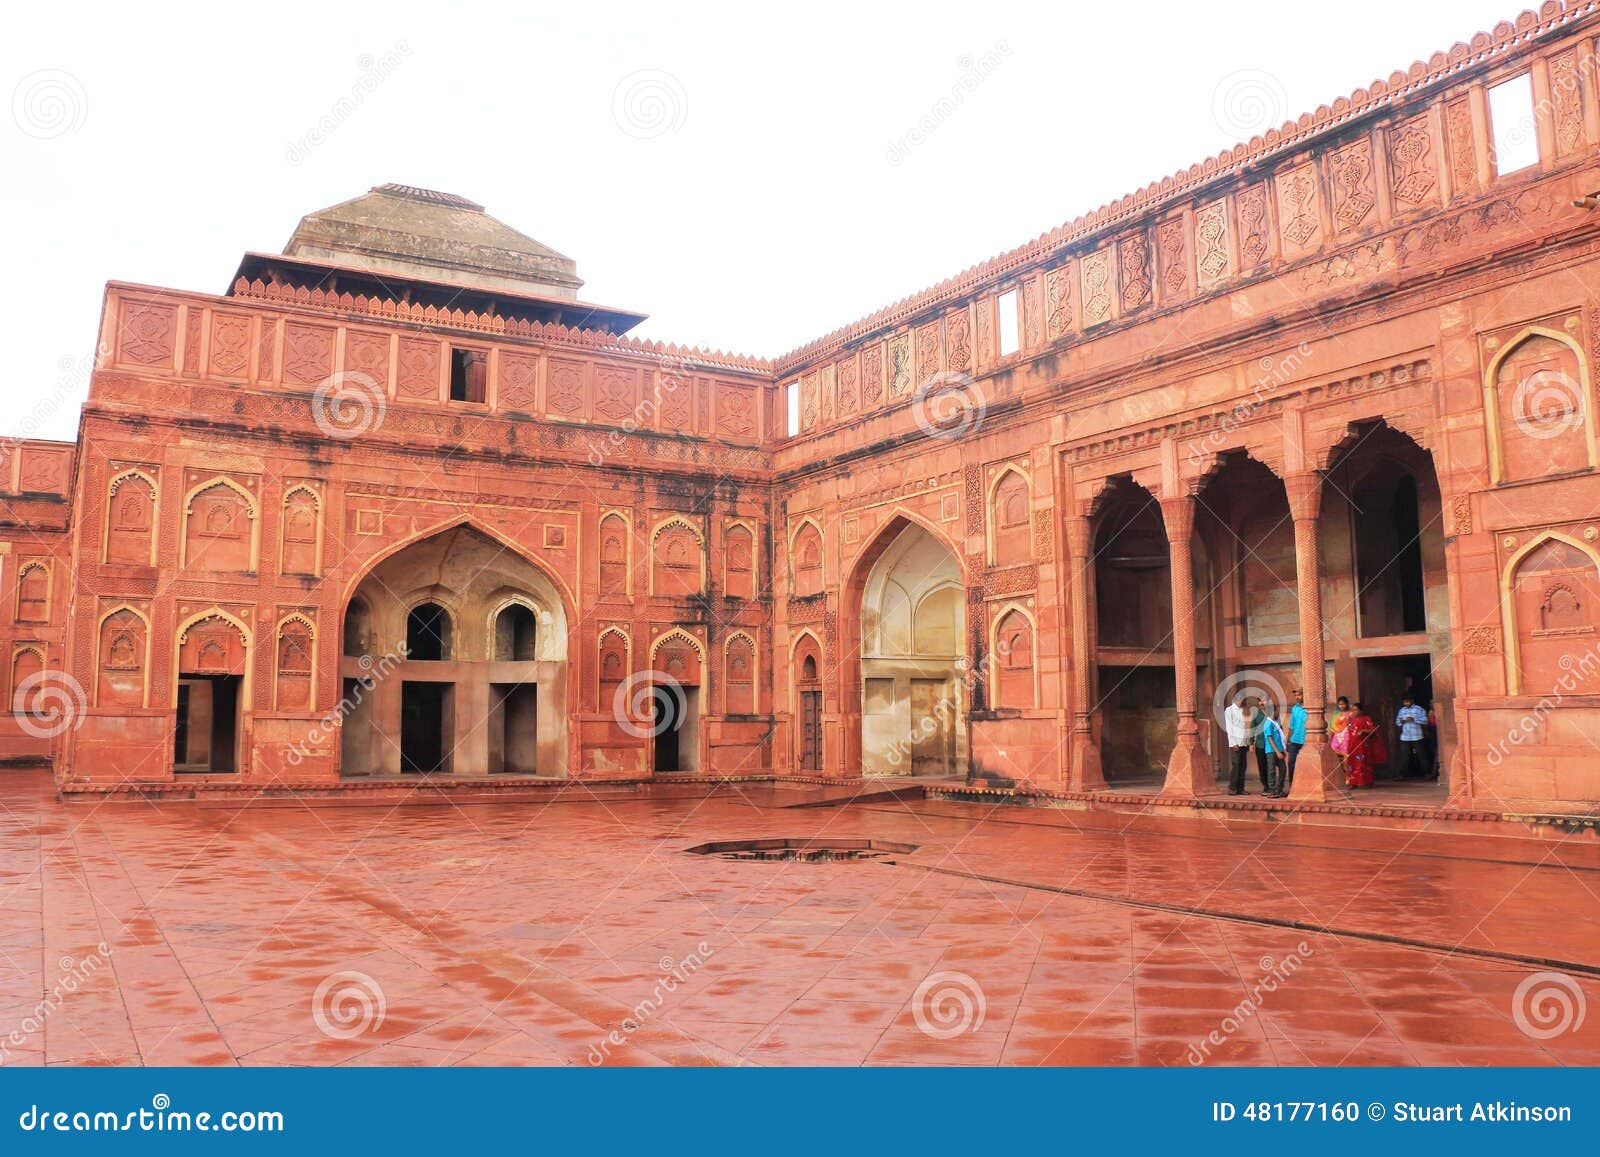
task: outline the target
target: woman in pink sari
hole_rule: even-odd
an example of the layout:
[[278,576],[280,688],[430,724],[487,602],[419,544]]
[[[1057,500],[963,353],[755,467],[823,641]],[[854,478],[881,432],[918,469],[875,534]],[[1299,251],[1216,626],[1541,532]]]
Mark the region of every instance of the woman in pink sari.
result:
[[1387,761],[1387,752],[1376,722],[1366,713],[1362,704],[1358,702],[1348,716],[1343,729],[1346,733],[1346,785],[1351,788],[1368,788],[1375,785],[1375,765]]

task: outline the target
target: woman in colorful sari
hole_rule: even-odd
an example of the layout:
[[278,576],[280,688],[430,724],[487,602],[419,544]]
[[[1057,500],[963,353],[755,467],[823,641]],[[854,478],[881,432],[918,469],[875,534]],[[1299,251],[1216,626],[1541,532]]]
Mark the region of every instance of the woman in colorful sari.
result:
[[1337,700],[1336,709],[1328,720],[1328,731],[1329,747],[1337,757],[1342,768],[1348,777],[1347,748],[1348,737],[1340,738],[1350,718],[1350,703],[1347,697],[1341,696]]
[[1351,788],[1368,788],[1375,785],[1375,764],[1387,759],[1383,743],[1377,724],[1365,711],[1362,704],[1357,703],[1345,718],[1344,728],[1349,737],[1346,743],[1347,751],[1345,762],[1347,786]]

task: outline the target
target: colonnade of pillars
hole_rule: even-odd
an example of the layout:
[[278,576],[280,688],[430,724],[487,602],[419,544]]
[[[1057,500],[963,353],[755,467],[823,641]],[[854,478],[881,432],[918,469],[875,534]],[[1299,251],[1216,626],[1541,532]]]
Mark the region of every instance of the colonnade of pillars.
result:
[[[1291,797],[1311,802],[1346,796],[1338,761],[1326,755],[1325,665],[1317,525],[1323,485],[1321,474],[1303,471],[1284,478],[1294,528],[1301,657],[1301,685],[1307,717],[1306,742],[1298,757]],[[1197,500],[1194,494],[1184,493],[1159,499],[1169,547],[1173,619],[1172,640],[1176,695],[1177,734],[1162,794],[1194,797],[1216,791],[1215,775],[1199,734],[1192,540]],[[1094,654],[1090,650],[1090,600],[1095,584],[1092,523],[1088,516],[1074,515],[1067,519],[1069,592],[1074,653],[1074,690],[1070,783],[1072,790],[1095,791],[1108,787],[1092,732]]]

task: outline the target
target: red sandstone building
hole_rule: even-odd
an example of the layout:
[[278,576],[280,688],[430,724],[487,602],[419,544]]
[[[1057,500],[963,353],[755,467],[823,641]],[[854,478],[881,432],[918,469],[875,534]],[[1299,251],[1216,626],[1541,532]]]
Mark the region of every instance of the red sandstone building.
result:
[[223,295],[110,284],[77,444],[20,442],[6,454],[1,635],[14,710],[0,739],[11,758],[51,758],[62,790],[340,787],[402,777],[633,780],[679,775],[976,776],[1058,792],[1212,793],[1226,755],[1216,707],[1236,687],[1304,693],[1312,724],[1294,795],[1314,800],[1343,791],[1322,732],[1330,695],[1357,697],[1388,718],[1407,689],[1434,707],[1444,803],[1499,810],[1586,811],[1600,794],[1600,462],[1590,361],[1600,347],[1600,75],[1594,67],[1600,5],[1552,3],[768,363],[628,338],[641,315],[582,303],[575,264],[458,197],[394,185],[304,218],[281,255],[248,254]]

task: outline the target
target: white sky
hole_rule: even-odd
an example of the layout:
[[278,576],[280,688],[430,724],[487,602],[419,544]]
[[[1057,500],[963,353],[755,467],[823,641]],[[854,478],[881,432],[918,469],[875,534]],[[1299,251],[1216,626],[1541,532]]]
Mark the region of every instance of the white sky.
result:
[[[1242,0],[1101,4],[1008,2],[772,5],[401,3],[347,5],[317,4],[11,5],[0,45],[0,81],[12,104],[0,127],[0,212],[5,274],[0,281],[0,343],[7,372],[0,400],[0,434],[74,438],[107,279],[222,293],[244,250],[279,251],[301,215],[392,181],[456,192],[578,261],[585,300],[651,313],[637,334],[773,357],[1232,144],[1516,15],[1511,0],[1343,0],[1335,6]],[[307,136],[355,91],[360,102],[317,144]],[[906,135],[931,115],[934,130],[908,149]],[[947,116],[933,110],[955,92],[960,102]],[[645,98],[628,115],[629,83]]]

